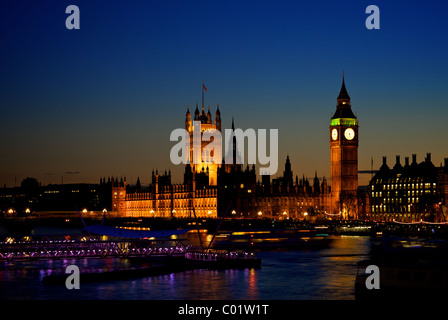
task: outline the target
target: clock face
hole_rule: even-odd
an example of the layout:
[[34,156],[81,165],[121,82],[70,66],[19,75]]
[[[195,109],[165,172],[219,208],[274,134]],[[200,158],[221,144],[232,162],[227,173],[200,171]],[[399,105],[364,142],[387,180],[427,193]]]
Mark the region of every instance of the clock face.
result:
[[338,134],[337,129],[334,128],[331,133],[331,136],[333,140],[336,140],[338,136]]
[[344,135],[347,140],[351,140],[355,137],[355,133],[353,129],[351,128],[347,128],[344,133]]

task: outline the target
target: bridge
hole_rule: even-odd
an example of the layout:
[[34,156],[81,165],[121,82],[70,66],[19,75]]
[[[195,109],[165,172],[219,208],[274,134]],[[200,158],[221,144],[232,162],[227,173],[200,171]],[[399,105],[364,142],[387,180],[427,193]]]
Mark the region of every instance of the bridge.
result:
[[159,240],[135,239],[102,240],[97,237],[78,236],[78,237],[66,239],[53,239],[47,236],[41,240],[33,241],[11,241],[11,237],[6,239],[0,243],[0,261],[33,260],[92,258],[104,258],[109,257],[134,258],[155,257],[184,256],[188,246],[183,243],[184,239],[159,239]]

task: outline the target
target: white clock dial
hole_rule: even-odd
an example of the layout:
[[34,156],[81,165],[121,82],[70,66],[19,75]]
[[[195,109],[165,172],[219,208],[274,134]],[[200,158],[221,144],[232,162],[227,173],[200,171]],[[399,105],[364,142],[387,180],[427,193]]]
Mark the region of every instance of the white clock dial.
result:
[[344,135],[347,140],[351,140],[355,137],[355,133],[353,129],[351,128],[347,128],[344,133]]
[[336,140],[338,136],[338,134],[337,129],[334,128],[331,133],[331,136],[333,140]]

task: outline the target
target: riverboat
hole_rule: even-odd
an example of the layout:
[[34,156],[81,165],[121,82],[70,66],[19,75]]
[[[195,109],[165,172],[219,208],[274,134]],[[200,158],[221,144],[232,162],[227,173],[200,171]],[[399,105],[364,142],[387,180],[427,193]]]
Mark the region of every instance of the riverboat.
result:
[[305,248],[328,247],[332,240],[328,233],[324,230],[302,229],[254,229],[252,230],[239,230],[227,232],[223,231],[217,235],[213,243],[213,247],[217,249],[245,250],[262,249],[293,248]]
[[208,249],[208,250],[197,249],[195,250],[190,250],[185,253],[185,263],[189,266],[194,268],[215,269],[227,269],[258,268],[261,266],[261,259],[257,258],[253,252],[246,252],[228,251]]

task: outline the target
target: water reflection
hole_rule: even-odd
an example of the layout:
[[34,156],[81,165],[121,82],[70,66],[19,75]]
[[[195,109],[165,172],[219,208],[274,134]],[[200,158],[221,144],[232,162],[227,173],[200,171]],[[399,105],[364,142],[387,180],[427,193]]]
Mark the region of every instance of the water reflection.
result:
[[349,236],[340,236],[335,240],[331,249],[327,252],[323,252],[319,264],[320,276],[316,285],[318,288],[317,293],[330,299],[352,299],[354,295],[354,287],[353,282],[355,278],[357,269],[355,266],[359,260],[363,259],[369,251],[369,243],[363,237]]
[[[112,258],[106,259],[75,259],[44,261],[27,261],[0,263],[0,299],[152,299],[228,299],[232,300],[239,299],[253,300],[260,299],[354,299],[354,282],[356,271],[356,263],[369,252],[369,239],[362,237],[337,237],[330,248],[317,250],[280,250],[262,251],[255,253],[263,260],[261,269],[209,270],[199,269],[159,276],[102,282],[82,283],[82,272],[133,267],[134,262],[127,259]],[[63,286],[43,286],[41,282],[43,276],[53,273],[65,273],[65,267],[71,264],[79,265],[81,272],[81,290],[68,290]]]
[[246,295],[248,300],[253,300],[258,299],[258,294],[257,279],[255,269],[246,269],[244,273],[245,273],[245,276],[247,279],[248,286]]

